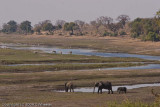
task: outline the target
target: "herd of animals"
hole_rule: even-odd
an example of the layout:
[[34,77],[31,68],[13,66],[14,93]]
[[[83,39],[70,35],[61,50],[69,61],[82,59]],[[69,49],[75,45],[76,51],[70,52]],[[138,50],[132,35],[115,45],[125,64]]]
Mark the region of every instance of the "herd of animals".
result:
[[[109,93],[113,94],[112,87],[112,86],[111,82],[110,82],[98,81],[100,82],[96,82],[94,85],[93,94],[95,91],[95,87],[98,87],[98,92],[96,93],[100,94],[98,93],[102,94],[102,89],[108,89],[108,94],[111,94]],[[65,87],[65,92],[68,92],[70,89],[70,92],[74,92],[74,84],[71,82],[66,82],[64,86],[65,86],[64,89]],[[125,87],[119,87],[118,86],[117,91],[119,94],[122,93],[126,93],[127,92],[127,88]],[[154,90],[155,89],[151,89],[152,94],[157,98],[160,98],[160,94],[155,93]],[[156,101],[158,101],[157,99]]]
[[[57,51],[53,50],[52,53],[54,54],[58,54]],[[68,54],[72,54],[72,51],[69,51]],[[60,51],[59,54],[62,54],[62,51]]]
[[[93,93],[95,92],[95,87],[98,87],[98,92],[96,93],[100,94],[98,93],[102,94],[102,89],[108,89],[108,94],[111,94],[109,93],[113,94],[112,87],[112,86],[111,82],[110,82],[98,81],[100,82],[96,82],[94,86]],[[69,92],[74,92],[74,84],[71,82],[67,82],[66,81],[65,85],[64,89],[65,87],[65,92],[71,91]],[[127,92],[127,88],[125,87],[119,87],[118,86],[117,91],[119,94],[122,93],[126,93]],[[151,93],[156,97],[160,97],[160,94],[154,93],[154,91],[152,88]],[[58,53],[54,50],[53,49],[52,53],[56,54]],[[72,54],[72,51],[71,51],[69,52],[68,53],[68,54]],[[59,54],[62,54],[62,51],[60,51]]]
[[[98,93],[102,94],[102,89],[108,89],[108,94],[113,94],[112,87],[112,86],[111,82],[109,82],[105,81],[107,82],[101,81],[97,82],[94,84],[93,94],[95,91],[95,87],[98,87],[98,92],[96,93],[100,94]],[[63,88],[65,88],[65,92],[71,91],[69,92],[74,92],[74,84],[70,81],[65,83],[65,87]],[[127,88],[125,87],[119,87],[118,86],[117,91],[119,94],[122,93],[126,93],[127,92]],[[159,98],[160,97],[160,93],[155,93],[153,88],[152,90],[151,88],[151,92],[154,96]]]
[[[112,87],[112,86],[111,82],[110,82],[98,81],[100,82],[96,82],[94,85],[93,94],[95,91],[95,87],[98,87],[98,92],[96,93],[100,94],[98,93],[102,94],[102,89],[108,89],[108,94],[113,94]],[[64,89],[65,87],[65,92],[71,91],[69,92],[74,92],[74,84],[71,82],[67,82],[66,81],[65,85]],[[118,86],[117,91],[119,94],[122,93],[126,93],[127,92],[127,88],[125,87],[119,87]]]

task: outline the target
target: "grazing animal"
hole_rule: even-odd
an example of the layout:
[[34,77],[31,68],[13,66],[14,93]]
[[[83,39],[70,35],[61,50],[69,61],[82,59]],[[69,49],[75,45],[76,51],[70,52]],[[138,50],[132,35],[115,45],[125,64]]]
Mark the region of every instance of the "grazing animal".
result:
[[127,92],[127,88],[125,87],[118,87],[117,92],[119,92],[119,94],[124,92],[125,94]]
[[38,54],[37,50],[36,52],[35,50],[34,54]]
[[56,54],[56,51],[53,50],[52,53]]
[[72,54],[72,51],[70,51],[69,54]]
[[74,92],[74,86],[72,82],[66,82],[65,85],[65,92],[69,92],[67,91],[70,90],[70,93],[71,91]]
[[156,97],[160,97],[160,94],[154,92],[154,89],[151,89],[151,93]]
[[62,55],[62,51],[60,51],[61,56]]
[[102,89],[108,89],[108,91],[109,89],[108,94],[110,94],[110,90],[113,95],[112,86],[111,82],[107,82],[99,81],[100,82],[96,82],[94,85],[93,94],[95,91],[95,87],[98,87],[98,92],[97,92],[99,95],[99,91],[101,95],[102,93]]

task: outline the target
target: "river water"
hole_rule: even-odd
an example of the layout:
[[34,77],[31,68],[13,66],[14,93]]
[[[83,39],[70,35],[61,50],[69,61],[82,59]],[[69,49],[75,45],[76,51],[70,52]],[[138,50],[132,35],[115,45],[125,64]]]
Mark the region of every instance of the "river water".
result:
[[[128,89],[133,89],[147,87],[153,87],[160,86],[160,83],[155,83],[153,84],[142,84],[130,85],[116,86],[112,86],[112,90],[115,91],[117,91],[117,88],[120,87],[126,87]],[[74,91],[77,92],[93,92],[93,87],[85,87],[81,88],[75,88]],[[64,92],[64,90],[57,90],[59,91],[55,91],[58,92]],[[98,90],[97,86],[95,89],[95,92],[99,91]],[[109,90],[104,89],[101,91],[105,92]]]
[[[0,47],[3,48],[8,48],[20,50],[33,50],[42,51],[46,53],[53,53],[51,52],[56,51],[58,54],[58,52],[62,52],[64,54],[69,54],[70,51],[72,51],[72,54],[80,55],[84,55],[91,56],[91,55],[104,57],[132,57],[144,59],[151,60],[160,60],[160,56],[156,56],[142,55],[133,54],[119,53],[108,53],[96,52],[95,50],[85,49],[63,49],[52,46],[31,46],[19,44],[0,44]],[[142,66],[126,67],[122,67],[106,68],[102,68],[98,70],[123,70],[140,69],[160,69],[160,64],[147,64],[149,65]],[[22,65],[45,65],[43,64],[21,64]],[[17,65],[9,65],[12,66],[20,66],[20,64],[19,64]],[[47,64],[50,65],[55,65],[53,64]]]
[[30,46],[19,44],[0,44],[0,47],[3,48],[5,47],[13,49],[24,50],[38,50],[48,53],[53,53],[51,52],[56,51],[58,54],[58,52],[62,52],[64,54],[68,54],[71,50],[72,52],[72,54],[83,55],[92,55],[106,57],[132,57],[144,59],[151,60],[160,60],[160,56],[156,56],[142,55],[133,54],[119,53],[110,53],[96,52],[96,50],[84,49],[63,49],[52,46]]

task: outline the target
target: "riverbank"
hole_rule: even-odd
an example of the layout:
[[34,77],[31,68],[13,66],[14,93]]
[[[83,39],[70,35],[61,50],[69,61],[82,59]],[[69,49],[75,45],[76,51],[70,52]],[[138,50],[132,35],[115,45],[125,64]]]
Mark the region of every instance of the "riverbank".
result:
[[73,36],[69,37],[61,36],[55,36],[37,35],[12,35],[0,34],[0,42],[7,43],[19,43],[31,45],[42,45],[53,46],[57,46],[63,48],[78,48],[93,49],[98,50],[102,52],[125,53],[130,53],[148,55],[160,55],[160,51],[159,46],[160,48],[160,42],[148,42],[150,41],[144,42],[138,39],[134,39],[127,37],[103,37],[79,36],[77,37]]
[[159,87],[151,87],[141,88],[129,90],[128,89],[127,94],[118,94],[118,93],[114,91],[114,94],[108,95],[110,94],[104,93],[101,95],[90,93],[83,93],[79,92],[71,93],[62,93],[54,92],[55,89],[64,89],[64,83],[67,81],[72,81],[78,89],[78,87],[93,87],[95,81],[111,81],[113,85],[139,84],[160,82],[159,79],[160,74],[159,70],[117,70],[105,71],[101,71],[97,70],[99,71],[84,71],[86,72],[82,71],[55,72],[23,73],[10,73],[0,74],[0,94],[1,92],[0,100],[1,98],[0,103],[35,103],[49,103],[58,106],[64,106],[77,107],[81,107],[82,105],[85,107],[102,106],[106,105],[111,102],[115,102],[120,103],[125,100],[134,101],[132,102],[139,101],[140,101],[144,103],[149,104],[153,103],[155,98],[151,93],[151,89],[153,88],[158,94]]

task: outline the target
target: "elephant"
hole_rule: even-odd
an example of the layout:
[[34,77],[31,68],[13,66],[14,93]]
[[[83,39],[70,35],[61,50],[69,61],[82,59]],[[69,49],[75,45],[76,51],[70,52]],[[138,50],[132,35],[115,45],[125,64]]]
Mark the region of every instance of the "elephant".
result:
[[56,51],[53,50],[52,53],[56,54]]
[[72,51],[70,51],[69,54],[72,54]]
[[125,87],[118,87],[117,89],[117,93],[118,91],[120,95],[121,92],[124,93],[122,92],[126,93],[127,92],[127,88]]
[[65,92],[69,92],[67,91],[70,90],[70,93],[71,91],[74,92],[74,86],[72,82],[66,82],[65,85]]
[[96,82],[94,86],[93,93],[95,92],[95,87],[98,87],[98,92],[97,92],[99,95],[99,91],[101,95],[102,93],[102,89],[108,89],[108,91],[109,89],[108,94],[110,94],[110,90],[113,95],[112,86],[111,82],[98,81],[100,82]]
[[58,52],[62,55],[62,51]]

